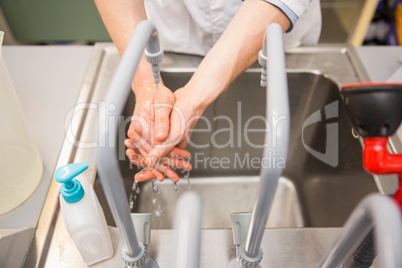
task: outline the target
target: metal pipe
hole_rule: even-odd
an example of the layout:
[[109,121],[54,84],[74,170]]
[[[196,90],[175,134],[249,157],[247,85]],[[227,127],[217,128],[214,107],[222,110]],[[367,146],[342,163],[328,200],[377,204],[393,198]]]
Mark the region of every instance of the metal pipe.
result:
[[319,268],[334,267],[340,267],[347,258],[353,253],[370,231],[374,228],[376,248],[378,251],[379,267],[390,268],[395,268],[402,267],[402,256],[399,251],[402,247],[402,225],[399,207],[389,197],[378,194],[372,194],[367,197],[356,207],[347,221],[340,236],[333,246],[328,252],[318,266]]
[[285,166],[288,150],[290,119],[288,95],[288,90],[282,27],[277,24],[272,24],[267,27],[265,40],[266,44],[266,53],[268,61],[267,109],[267,119],[269,123],[265,138],[265,145],[262,164],[265,159],[275,158],[276,166],[271,167],[262,165],[259,190],[253,210],[249,229],[244,249],[245,255],[249,258],[255,258],[259,255],[261,243],[264,233],[272,202],[277,186],[278,180]]
[[176,255],[176,264],[172,267],[179,268],[186,268],[191,267],[193,268],[200,267],[200,257],[201,235],[202,209],[202,201],[198,194],[194,192],[185,192],[180,198],[176,207],[176,212],[174,220]]
[[128,257],[133,258],[140,255],[143,250],[138,240],[131,218],[122,177],[119,167],[115,149],[115,140],[118,127],[116,123],[116,129],[106,127],[111,118],[115,118],[114,122],[118,122],[117,118],[121,115],[130,91],[130,86],[146,45],[148,52],[155,53],[160,50],[158,34],[154,25],[148,21],[142,21],[137,26],[127,46],[111,82],[105,99],[106,107],[109,105],[114,105],[116,109],[106,109],[105,113],[100,113],[99,124],[100,139],[105,139],[99,142],[106,145],[98,148],[96,156],[97,158],[97,167],[103,188],[114,219],[119,230],[123,241],[123,250]]

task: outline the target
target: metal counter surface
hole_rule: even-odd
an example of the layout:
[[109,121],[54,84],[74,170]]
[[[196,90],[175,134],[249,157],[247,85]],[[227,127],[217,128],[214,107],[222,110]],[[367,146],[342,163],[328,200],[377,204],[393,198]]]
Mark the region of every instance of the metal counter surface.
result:
[[[64,139],[64,124],[69,110],[75,105],[84,77],[92,50],[92,46],[3,46],[3,57],[12,80],[16,92],[19,98],[27,124],[28,129],[37,147],[42,159],[44,168],[42,181],[32,196],[20,206],[7,214],[0,216],[0,229],[14,229],[16,233],[13,244],[20,250],[9,253],[6,264],[15,267],[20,266],[31,243],[53,174]],[[24,237],[19,236],[21,232],[25,233]],[[42,231],[37,229],[35,233]]]

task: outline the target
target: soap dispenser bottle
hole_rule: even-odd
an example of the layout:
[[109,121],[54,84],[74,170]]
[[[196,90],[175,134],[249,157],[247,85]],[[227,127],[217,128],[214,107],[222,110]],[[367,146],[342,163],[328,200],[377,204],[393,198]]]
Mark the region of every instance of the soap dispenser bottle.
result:
[[89,265],[99,262],[112,257],[114,253],[110,235],[106,222],[105,217],[95,193],[88,180],[81,173],[88,168],[88,163],[74,163],[63,166],[57,169],[54,176],[55,180],[62,184],[60,188],[60,203],[62,215],[67,229],[72,239],[79,250],[84,261]]

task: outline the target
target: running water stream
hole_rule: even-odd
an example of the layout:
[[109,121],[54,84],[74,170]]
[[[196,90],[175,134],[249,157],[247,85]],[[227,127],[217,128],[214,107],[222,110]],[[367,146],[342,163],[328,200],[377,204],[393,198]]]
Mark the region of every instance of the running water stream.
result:
[[160,99],[159,98],[159,86],[158,85],[160,84],[154,84],[156,85],[157,99],[157,104],[158,104]]
[[129,207],[131,212],[132,212],[135,206],[137,200],[138,194],[139,196],[141,189],[140,191],[139,182],[136,180],[135,179],[132,186],[132,190],[129,197]]
[[[161,216],[164,209],[163,205],[161,203],[158,198],[161,192],[161,189],[157,186],[156,179],[155,177],[151,182],[152,194],[152,203],[154,206],[154,213],[156,217],[160,217]],[[139,181],[135,180],[134,181],[132,186],[132,190],[129,197],[129,207],[131,212],[134,212],[136,208],[136,204],[138,197],[138,196],[141,192]],[[189,179],[190,173],[187,171],[183,170],[181,173],[185,176],[182,177],[187,181],[187,190],[191,190],[190,177]],[[179,187],[176,182],[174,185],[175,192],[179,193]]]

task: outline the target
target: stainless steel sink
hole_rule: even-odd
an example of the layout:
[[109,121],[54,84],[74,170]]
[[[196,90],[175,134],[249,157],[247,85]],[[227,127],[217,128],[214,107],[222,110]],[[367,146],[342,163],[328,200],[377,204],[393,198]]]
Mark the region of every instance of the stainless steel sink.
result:
[[[272,263],[274,267],[314,267],[337,236],[339,229],[343,224],[356,204],[367,194],[378,190],[383,193],[391,193],[397,185],[390,178],[374,177],[366,173],[362,167],[361,160],[362,149],[359,139],[353,136],[339,92],[339,85],[369,80],[352,47],[341,46],[325,47],[288,49],[286,57],[291,113],[291,129],[289,154],[284,173],[280,180],[267,226],[282,229],[268,229],[263,241],[264,255],[273,257],[263,259],[263,267]],[[162,267],[169,267],[169,245],[173,234],[171,228],[177,200],[182,193],[190,190],[199,193],[203,201],[203,236],[207,237],[201,245],[201,267],[224,267],[236,253],[230,236],[230,212],[251,211],[258,185],[260,167],[257,160],[261,158],[265,124],[261,117],[265,115],[265,90],[259,86],[259,67],[255,66],[243,73],[221,97],[205,111],[205,120],[200,120],[195,128],[204,130],[208,129],[207,120],[211,123],[209,131],[194,133],[188,149],[192,154],[191,162],[194,168],[191,172],[189,182],[182,175],[177,192],[172,181],[155,182],[156,192],[152,182],[141,183],[133,212],[153,212],[151,244],[149,250],[151,257],[157,260]],[[58,166],[73,162],[88,162],[90,167],[86,175],[91,178],[110,225],[114,224],[96,174],[95,151],[99,143],[97,127],[98,114],[105,108],[102,101],[119,60],[119,55],[112,44],[97,44],[77,104],[85,103],[87,108],[78,107],[72,119],[71,128],[59,158]],[[57,209],[58,184],[52,182],[44,209],[53,213],[43,213],[38,229],[36,243],[31,249],[38,261],[49,267],[59,266],[78,267],[80,260],[70,243],[66,243],[66,230]],[[161,67],[163,80],[170,89],[177,89],[185,84],[201,61],[201,57],[173,54],[167,54]],[[125,156],[124,139],[127,132],[121,131],[116,156],[121,158],[120,165],[128,198],[131,192],[134,174],[140,170],[129,163]],[[274,248],[268,239],[294,239],[299,242],[284,247]],[[135,102],[133,94],[127,102],[123,115],[126,123],[132,113]],[[312,114],[321,115],[322,120],[308,124]],[[255,129],[244,135],[245,123],[249,130]],[[310,251],[300,244],[309,244]],[[332,158],[322,158],[327,152]],[[215,131],[230,128],[234,131]],[[394,149],[400,146],[395,139]],[[194,144],[202,145],[206,148],[198,148]],[[295,254],[289,259],[286,254]],[[220,146],[212,146],[213,141]],[[213,254],[214,264],[210,262]]]
[[[369,193],[376,191],[376,185],[372,177],[366,173],[362,167],[362,150],[358,139],[353,136],[337,86],[331,79],[320,74],[300,71],[289,71],[288,76],[291,117],[291,127],[289,153],[285,170],[279,184],[268,226],[273,227],[341,227],[358,202]],[[190,174],[190,181],[180,180],[178,193],[171,181],[155,182],[159,194],[154,193],[151,182],[139,184],[141,191],[136,200],[133,212],[153,212],[153,228],[167,229],[171,228],[178,197],[187,190],[194,191],[200,194],[204,205],[204,228],[231,228],[230,213],[245,211],[251,211],[257,191],[264,139],[265,122],[263,120],[266,109],[266,90],[259,86],[260,73],[258,69],[252,69],[239,77],[222,96],[217,99],[206,111],[202,120],[197,125],[188,148],[192,155],[191,162],[194,168]],[[172,89],[180,88],[188,81],[193,73],[180,70],[171,69],[161,75],[165,84]],[[126,159],[120,162],[128,196],[130,195],[134,174],[139,171]],[[307,151],[306,146],[322,153],[337,154],[334,158],[337,163],[335,167],[318,159]],[[322,113],[324,120],[303,128],[303,124],[316,110]],[[331,104],[336,105],[338,112],[335,118],[325,120],[325,107]],[[125,109],[124,116],[130,117],[134,108],[134,95],[131,95]],[[326,125],[335,124],[338,140],[330,139]],[[280,160],[273,156],[263,165],[278,165]],[[97,192],[103,191],[96,179],[95,184]],[[257,130],[248,132],[243,130],[247,128]],[[124,146],[118,149],[124,152]]]

